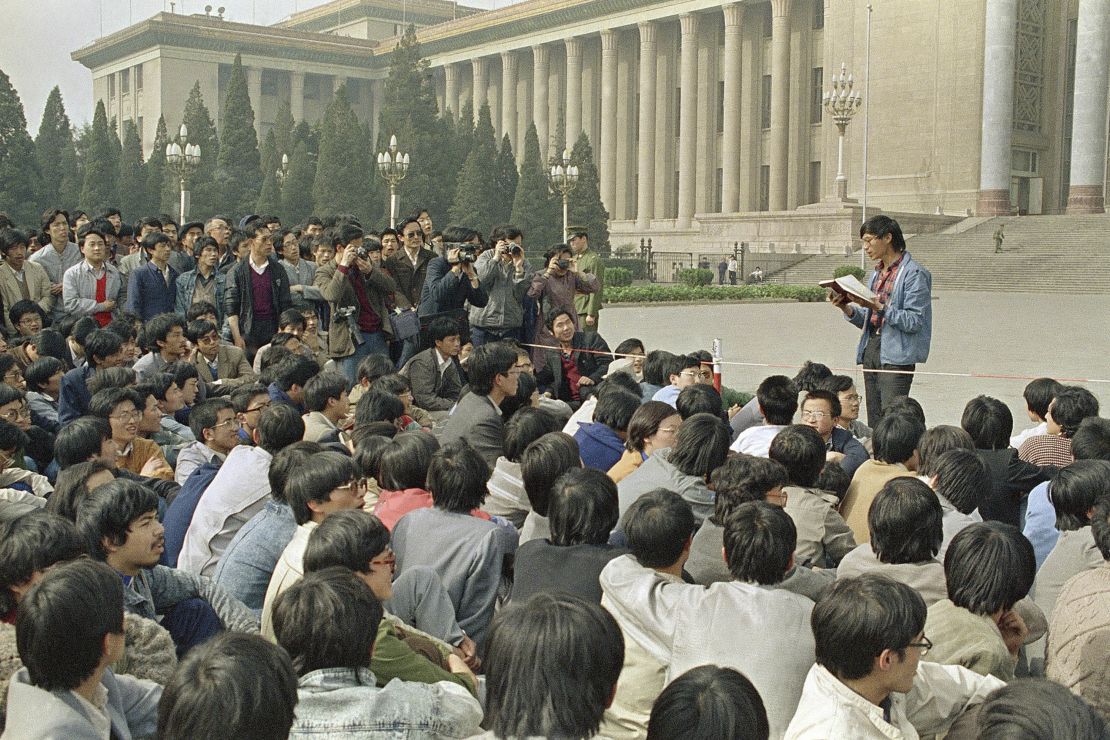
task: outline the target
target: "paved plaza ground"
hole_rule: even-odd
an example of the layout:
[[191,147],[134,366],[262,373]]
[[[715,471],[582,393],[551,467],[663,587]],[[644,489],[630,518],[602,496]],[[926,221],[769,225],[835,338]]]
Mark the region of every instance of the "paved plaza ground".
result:
[[[1105,296],[1082,296],[996,293],[934,292],[932,349],[929,361],[917,368],[923,371],[1097,379],[1110,380],[1110,304]],[[762,378],[778,372],[790,376],[808,358],[836,368],[854,368],[855,350],[860,334],[832,305],[799,303],[752,303],[702,306],[614,307],[602,311],[602,334],[612,347],[629,335],[641,338],[649,350],[659,348],[679,352],[711,347],[713,337],[722,338],[724,360],[792,366],[785,369],[725,365],[723,380],[726,385],[752,393]],[[945,423],[958,425],[964,404],[979,393],[994,396],[1009,404],[1018,430],[1028,425],[1022,394],[1026,379],[944,377],[919,375],[914,379],[912,395],[924,405],[929,426]],[[1103,416],[1110,416],[1110,383],[1085,384],[1099,398]],[[853,373],[862,389],[862,378],[857,368]]]

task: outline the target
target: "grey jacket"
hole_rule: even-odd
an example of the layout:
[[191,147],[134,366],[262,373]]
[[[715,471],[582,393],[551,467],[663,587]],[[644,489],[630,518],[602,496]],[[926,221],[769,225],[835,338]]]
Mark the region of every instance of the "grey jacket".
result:
[[[62,300],[65,313],[76,317],[89,316],[104,310],[103,304],[96,302],[96,279],[87,261],[83,260],[64,272],[62,280],[63,287]],[[114,300],[118,303],[112,313],[113,317],[117,317],[122,307],[124,283],[118,270],[108,262],[102,268],[107,270],[106,291],[106,300]]]
[[485,250],[478,258],[475,265],[480,284],[489,296],[485,307],[470,307],[469,316],[470,325],[484,329],[499,331],[518,328],[523,324],[523,308],[522,301],[531,283],[532,268],[526,259],[519,272],[511,262],[507,266],[499,260],[496,249]]
[[214,583],[211,579],[158,564],[155,568],[141,570],[124,592],[124,605],[126,611],[151,619],[184,600],[192,598],[200,598],[208,602],[228,630],[252,633],[260,631],[257,617],[243,604]]
[[664,488],[679,494],[691,505],[698,526],[714,512],[715,496],[708,488],[704,478],[685,474],[669,461],[670,447],[655,452],[636,469],[618,484],[619,508],[621,516],[642,495],[658,488]]
[[437,433],[440,443],[444,444],[464,438],[479,452],[492,469],[495,465],[498,457],[503,454],[504,438],[503,420],[500,411],[488,397],[469,392],[459,402],[454,411]]

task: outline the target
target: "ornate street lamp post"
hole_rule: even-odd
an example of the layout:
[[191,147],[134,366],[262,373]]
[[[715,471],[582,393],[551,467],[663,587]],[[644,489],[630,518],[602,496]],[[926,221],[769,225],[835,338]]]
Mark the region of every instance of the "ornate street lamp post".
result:
[[283,187],[288,172],[289,158],[287,154],[283,154],[281,160],[280,168],[275,171],[275,175],[279,185],[279,187]]
[[190,195],[187,189],[187,179],[192,176],[199,164],[201,153],[200,145],[187,143],[188,131],[186,126],[183,122],[179,130],[178,140],[167,144],[166,149],[166,155],[167,163],[179,179],[180,198],[179,211],[179,218],[181,223],[186,223]]
[[547,174],[552,192],[560,194],[562,198],[563,230],[563,239],[567,239],[566,235],[569,228],[568,213],[568,196],[575,188],[578,180],[579,172],[577,166],[570,164],[570,156],[568,151],[564,149],[561,160],[552,166]]
[[399,152],[397,138],[394,134],[390,140],[390,144],[387,151],[377,154],[377,166],[379,174],[388,182],[390,191],[390,228],[395,228],[397,205],[397,195],[396,190],[397,186],[406,176],[410,165],[409,154]]
[[823,107],[833,118],[839,132],[838,147],[838,160],[836,182],[836,197],[841,202],[847,200],[847,179],[844,169],[844,146],[846,127],[863,102],[863,95],[853,89],[853,76],[846,73],[846,65],[842,63],[839,76],[834,73],[832,80],[832,89],[823,95]]

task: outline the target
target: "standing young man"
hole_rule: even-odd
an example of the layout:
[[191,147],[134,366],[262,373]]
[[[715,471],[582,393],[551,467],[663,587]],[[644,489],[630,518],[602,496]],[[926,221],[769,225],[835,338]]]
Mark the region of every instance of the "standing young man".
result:
[[[55,208],[44,212],[42,220],[42,231],[48,242],[44,239],[42,248],[30,255],[28,259],[44,268],[50,280],[50,292],[55,300],[51,316],[56,321],[64,317],[69,311],[63,304],[63,277],[65,272],[82,261],[82,252],[76,243],[70,241],[69,217],[66,211]],[[76,235],[80,236],[81,232],[79,228]]]
[[123,280],[118,270],[107,261],[108,255],[107,237],[104,231],[89,223],[78,232],[78,239],[85,259],[67,270],[62,278],[62,301],[64,305],[64,313],[75,317],[92,316],[100,327],[106,327],[118,313],[117,303],[123,286]]
[[220,246],[210,237],[203,237],[192,242],[192,249],[196,262],[196,267],[177,277],[175,302],[176,312],[184,316],[190,307],[197,303],[205,302],[215,306],[217,314],[217,324],[222,325],[222,319],[227,276],[217,269]]
[[257,220],[245,226],[249,239],[249,251],[246,257],[238,262],[228,274],[224,305],[233,343],[245,352],[251,360],[258,348],[270,340],[277,329],[277,321],[282,312],[292,305],[288,274],[274,256],[268,228]]
[[[880,215],[868,219],[859,229],[867,256],[876,262],[867,284],[875,296],[874,302],[853,307],[846,295],[832,292],[829,299],[851,323],[863,330],[857,350],[857,364],[863,364],[868,425],[874,427],[894,397],[909,395],[915,364],[925,362],[929,355],[932,326],[931,293],[932,277],[930,272],[914,260],[906,250],[906,243],[899,224],[888,216]],[[869,370],[883,370],[900,372],[866,372]]]
[[[26,234],[14,229],[2,229],[0,233],[0,251],[5,259],[0,266],[0,300],[4,306],[11,308],[21,301],[32,301],[48,314],[54,306],[55,297],[51,291],[51,282],[44,268],[36,263],[27,261],[28,238]],[[3,319],[10,334],[18,329],[22,333],[22,327],[17,327],[6,312]]]
[[599,313],[602,307],[604,284],[604,267],[597,253],[590,249],[587,230],[583,227],[570,227],[567,233],[568,245],[577,259],[577,269],[580,274],[593,275],[597,280],[597,290],[590,292],[582,291],[576,293],[575,302],[579,325],[584,332],[599,332]]

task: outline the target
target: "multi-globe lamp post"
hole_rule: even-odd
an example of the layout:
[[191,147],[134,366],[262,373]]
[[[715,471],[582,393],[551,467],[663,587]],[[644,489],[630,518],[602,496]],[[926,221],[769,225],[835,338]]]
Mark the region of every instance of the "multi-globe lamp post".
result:
[[836,183],[836,195],[839,202],[847,201],[847,179],[844,168],[844,146],[846,129],[852,118],[862,105],[863,97],[860,92],[853,90],[854,81],[852,75],[846,73],[846,65],[842,63],[839,75],[834,73],[832,80],[832,88],[823,95],[823,107],[832,117],[838,129],[838,157]]
[[390,228],[396,228],[397,197],[396,187],[406,177],[410,164],[409,153],[398,152],[398,144],[396,135],[392,135],[389,146],[385,152],[380,152],[377,156],[377,166],[379,174],[388,182],[390,191]]
[[181,223],[186,223],[189,197],[189,192],[187,188],[187,179],[192,176],[199,164],[201,150],[199,144],[191,144],[187,142],[188,130],[183,122],[180,127],[178,140],[167,144],[166,149],[167,164],[177,176],[179,180],[180,201],[179,206],[179,218]]
[[281,160],[280,167],[275,172],[275,176],[278,182],[279,187],[283,187],[288,172],[289,162],[289,158],[287,154],[283,154]]
[[579,175],[578,167],[570,163],[570,153],[564,149],[561,160],[552,165],[548,173],[548,179],[552,191],[561,195],[562,199],[563,233],[563,238],[566,239],[566,235],[569,228],[568,211],[568,195],[575,189]]

